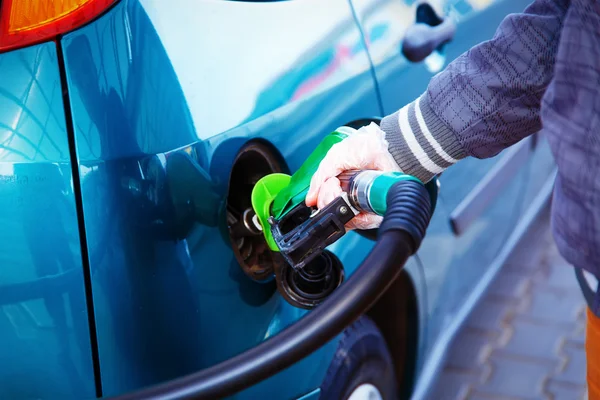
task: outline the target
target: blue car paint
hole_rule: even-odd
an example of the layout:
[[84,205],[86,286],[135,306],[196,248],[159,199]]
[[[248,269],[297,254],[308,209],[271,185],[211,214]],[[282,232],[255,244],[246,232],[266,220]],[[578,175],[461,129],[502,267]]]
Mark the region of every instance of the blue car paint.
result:
[[83,273],[69,150],[56,47],[55,43],[46,43],[0,55],[0,173],[0,320],[0,398],[92,398],[95,392]]
[[[362,71],[323,91],[318,87],[291,101],[301,82],[318,77],[332,60],[321,55],[336,47],[336,36],[309,51],[299,64],[313,67],[286,70],[290,80],[274,76],[256,98],[266,98],[271,105],[261,109],[257,118],[236,112],[236,98],[230,98],[232,114],[241,118],[227,127],[222,121],[232,121],[225,110],[204,123],[202,109],[193,108],[181,86],[190,82],[182,79],[182,64],[176,64],[163,46],[166,38],[155,31],[157,25],[147,17],[146,9],[166,8],[167,4],[131,1],[123,1],[96,22],[68,35],[62,40],[80,168],[85,225],[88,239],[102,383],[105,396],[165,381],[213,365],[254,346],[302,317],[306,313],[286,303],[271,285],[252,282],[242,273],[225,234],[223,207],[233,157],[249,139],[261,138],[270,142],[282,153],[292,171],[299,166],[321,136],[353,119],[379,114],[368,63]],[[198,222],[182,241],[169,235],[180,228],[173,217],[164,185],[171,154],[178,152],[189,154],[209,179],[194,189],[205,192],[212,215]],[[234,397],[252,399],[276,392],[286,398],[300,396],[319,387],[337,344],[336,339],[312,355],[274,377]],[[373,242],[351,233],[332,247],[350,275],[371,247]],[[349,17],[339,30],[355,30],[354,44],[360,37],[344,0]],[[202,65],[189,63],[183,65],[204,80]],[[194,95],[210,101],[211,94],[198,88]],[[189,43],[198,37],[190,34]],[[240,72],[248,65],[239,64]],[[228,77],[214,77],[215,82]],[[210,57],[208,50],[200,56]],[[210,130],[216,124],[221,129]]]

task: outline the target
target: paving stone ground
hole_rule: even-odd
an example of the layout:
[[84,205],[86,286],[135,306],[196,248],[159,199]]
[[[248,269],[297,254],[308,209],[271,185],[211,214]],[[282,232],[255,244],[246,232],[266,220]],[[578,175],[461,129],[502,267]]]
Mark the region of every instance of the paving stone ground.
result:
[[547,214],[536,225],[532,232],[503,268],[454,341],[430,399],[435,400],[586,400],[584,339],[585,335],[585,302],[581,294],[572,269],[560,256],[551,238]]

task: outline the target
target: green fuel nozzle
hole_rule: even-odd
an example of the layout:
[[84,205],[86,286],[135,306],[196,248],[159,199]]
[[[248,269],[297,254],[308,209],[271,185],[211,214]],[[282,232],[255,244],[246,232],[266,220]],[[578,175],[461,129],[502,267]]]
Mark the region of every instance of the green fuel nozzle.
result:
[[[387,208],[387,195],[390,188],[399,181],[410,180],[421,183],[417,178],[400,172],[386,172],[370,170],[347,171],[338,176],[342,186],[343,194],[325,207],[319,210],[305,206],[305,198],[310,186],[310,182],[320,163],[332,146],[344,139],[352,128],[342,127],[325,137],[293,176],[282,174],[271,174],[264,177],[255,185],[252,194],[252,204],[266,241],[272,251],[280,252],[288,263],[296,270],[300,270],[316,257],[328,246],[335,242],[346,233],[345,224],[361,212],[373,213],[384,216]],[[433,208],[437,197],[437,186],[434,180],[425,185],[430,192]]]

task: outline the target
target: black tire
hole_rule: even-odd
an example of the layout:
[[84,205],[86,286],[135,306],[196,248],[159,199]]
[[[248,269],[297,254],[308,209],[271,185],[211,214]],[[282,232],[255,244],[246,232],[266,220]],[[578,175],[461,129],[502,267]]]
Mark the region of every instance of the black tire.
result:
[[398,398],[398,393],[393,362],[385,340],[379,329],[371,319],[366,316],[362,316],[353,324],[345,330],[321,387],[320,400],[347,400],[350,396],[359,386],[368,384],[376,388],[383,400],[394,400]]

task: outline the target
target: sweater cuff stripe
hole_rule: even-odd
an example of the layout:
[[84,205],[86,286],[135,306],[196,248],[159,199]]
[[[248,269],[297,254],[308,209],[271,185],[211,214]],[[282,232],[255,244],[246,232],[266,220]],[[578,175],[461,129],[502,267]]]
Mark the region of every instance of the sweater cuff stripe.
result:
[[417,120],[417,115],[416,102],[414,102],[409,105],[408,114],[408,118],[410,126],[418,143],[425,153],[430,160],[436,165],[443,169],[447,169],[449,167],[454,164],[447,161],[436,152],[435,149],[425,136],[420,127]]
[[385,132],[386,138],[389,144],[389,151],[399,166],[402,172],[416,177],[424,182],[427,182],[435,175],[424,169],[408,147],[405,139],[399,125],[399,111],[396,111],[395,113],[384,118],[381,123],[381,129]]
[[421,100],[420,96],[415,103],[415,114],[421,131],[429,143],[433,148],[438,155],[451,165],[459,161],[446,153],[439,143],[433,136],[429,130],[422,115],[420,106]]
[[429,103],[429,97],[426,91],[418,100],[419,104],[419,110],[424,122],[424,124],[430,133],[432,138],[437,142],[440,148],[446,155],[455,160],[455,162],[466,157],[467,155],[459,141],[456,133],[447,126],[435,113],[432,109]]
[[438,174],[444,170],[444,169],[433,162],[428,156],[419,143],[410,125],[408,116],[409,104],[400,110],[398,114],[398,122],[400,129],[409,148],[414,156],[423,168],[433,174]]

